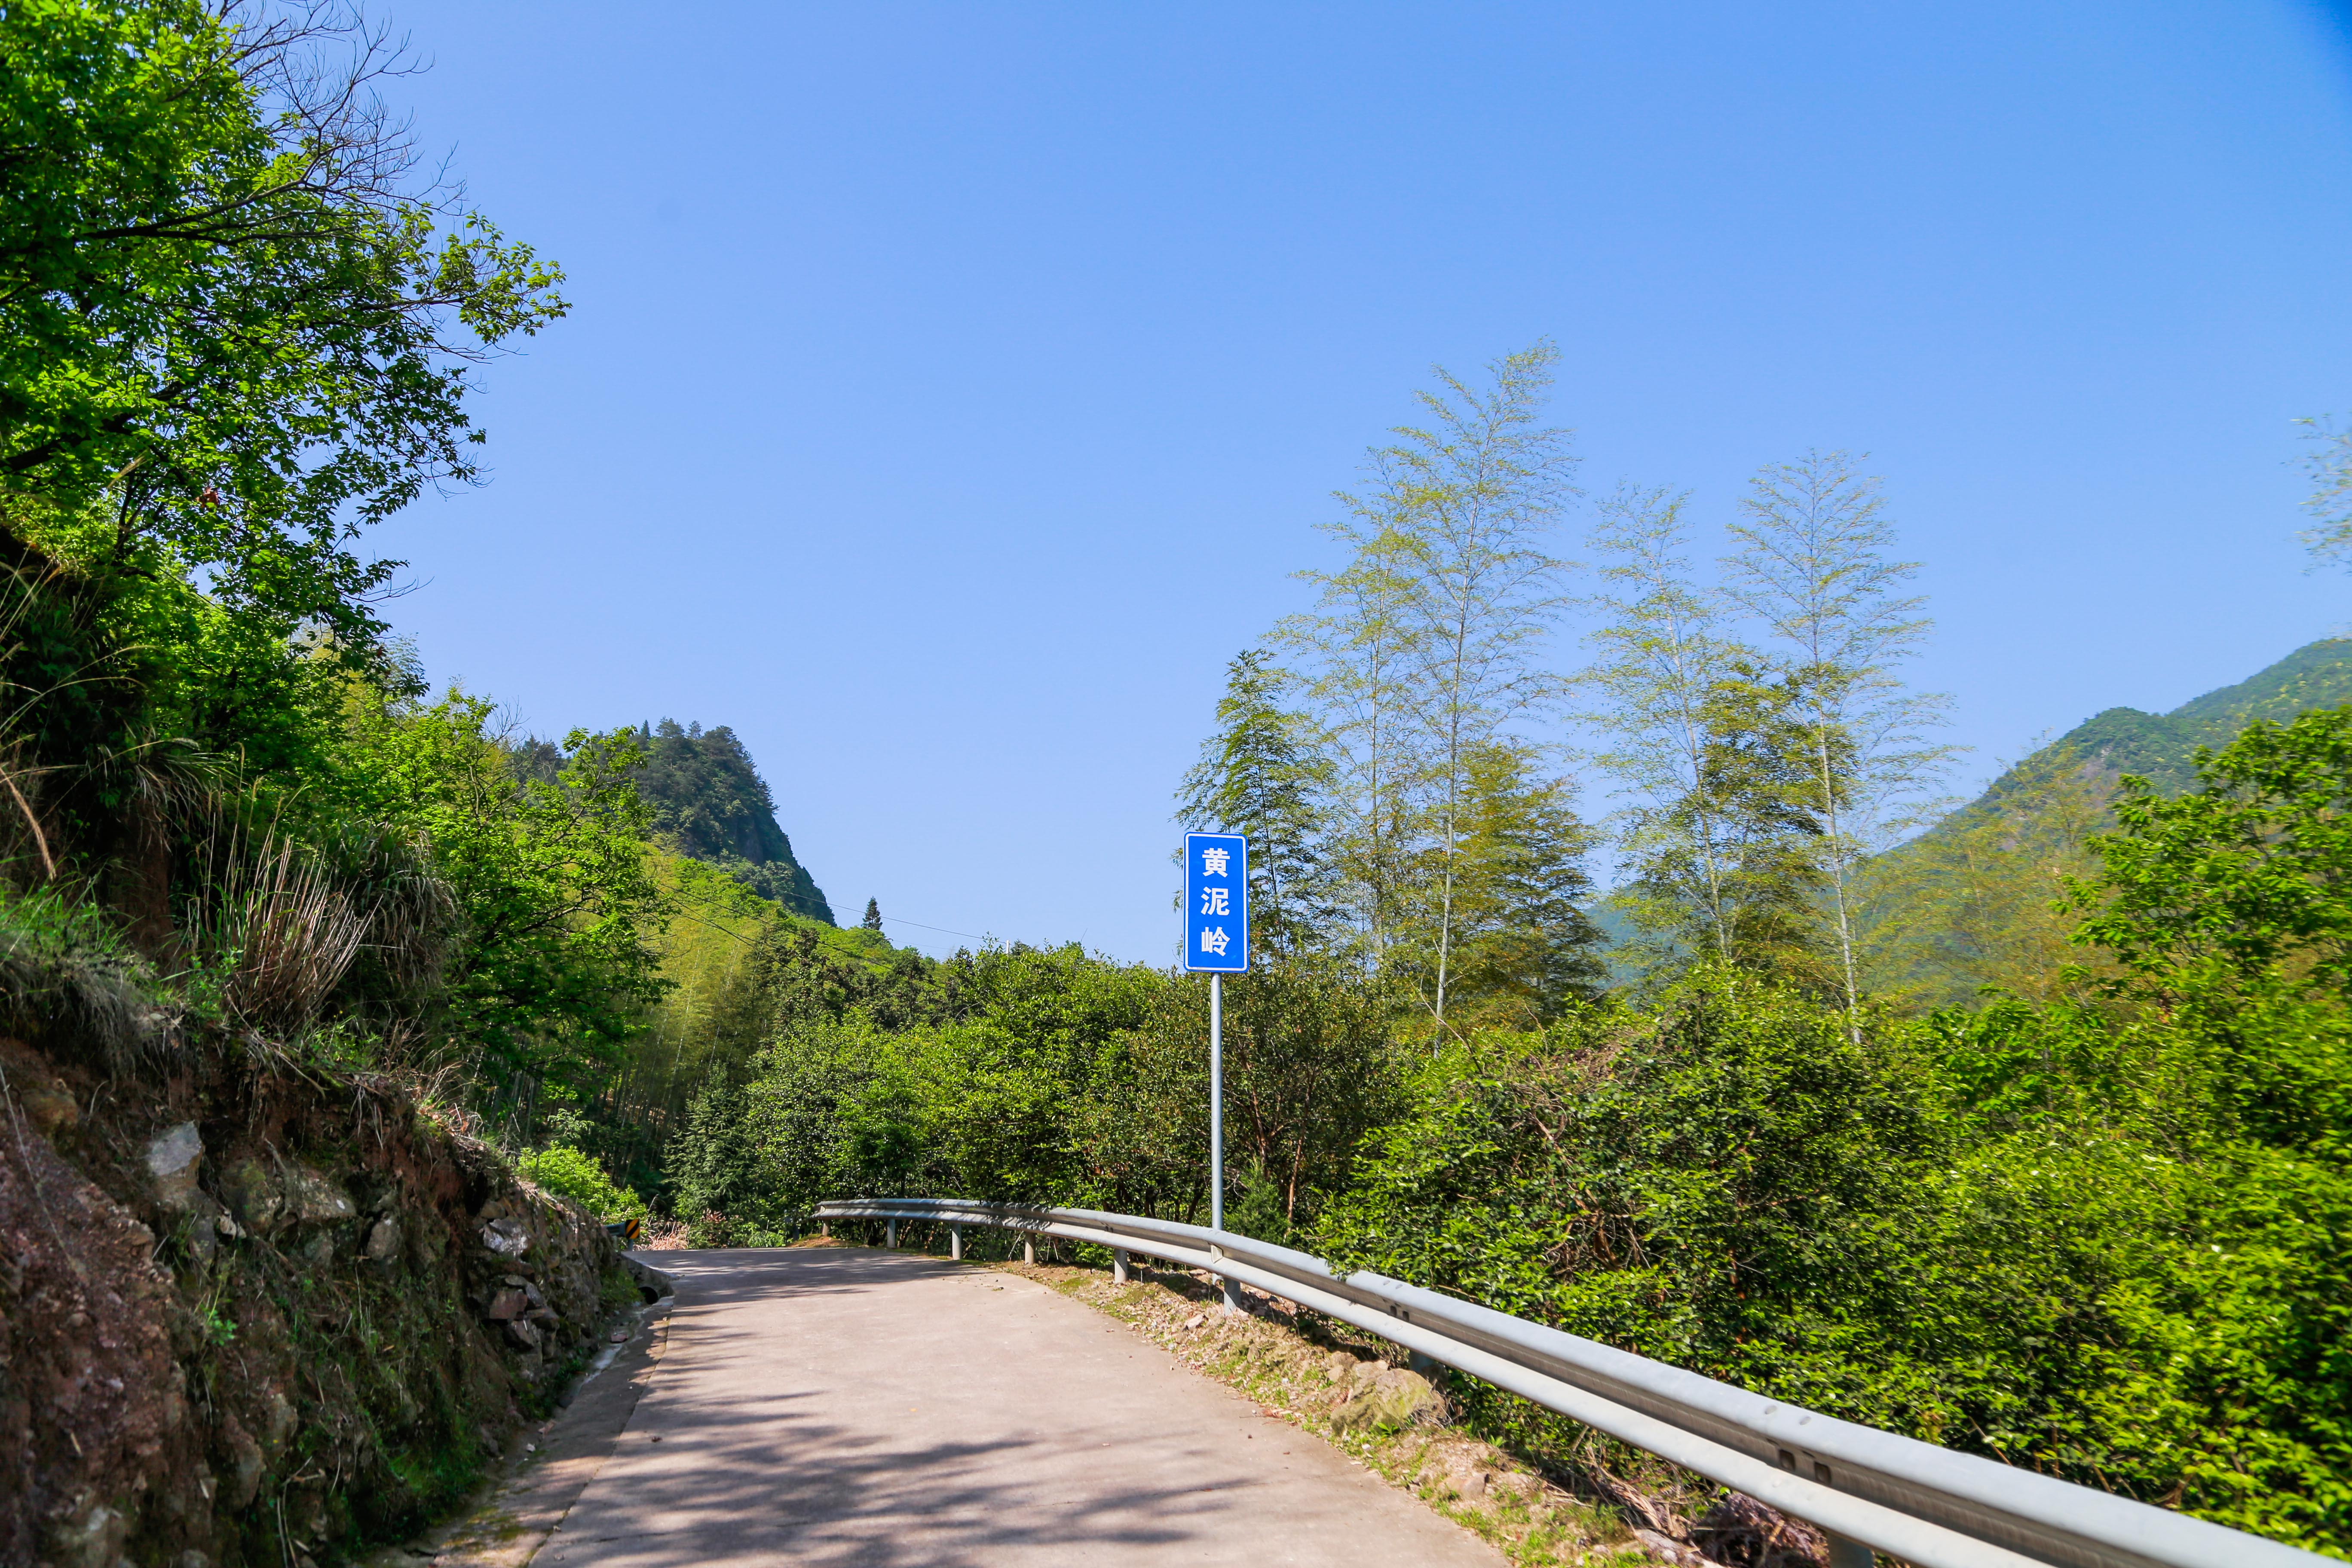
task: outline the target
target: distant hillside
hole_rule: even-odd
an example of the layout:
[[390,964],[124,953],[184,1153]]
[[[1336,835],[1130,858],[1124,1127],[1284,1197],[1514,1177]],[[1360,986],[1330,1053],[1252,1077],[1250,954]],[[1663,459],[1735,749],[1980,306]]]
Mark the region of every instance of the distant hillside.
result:
[[[2124,706],[2103,710],[2051,743],[2068,748],[2109,773],[2146,776],[2165,795],[2184,793],[2195,784],[2194,758],[2199,746],[2223,746],[2255,719],[2284,721],[2306,710],[2352,702],[2352,639],[2324,639],[2304,647],[2246,680],[2202,695],[2167,714],[2156,715]],[[1980,806],[1999,800],[2015,776],[2031,765],[2031,758],[1995,781],[1974,805]]]
[[680,725],[667,719],[646,731],[649,757],[638,778],[640,793],[656,812],[659,829],[684,854],[724,870],[750,888],[797,913],[831,924],[836,923],[827,900],[795,858],[789,838],[777,823],[772,794],[736,734],[727,726]]

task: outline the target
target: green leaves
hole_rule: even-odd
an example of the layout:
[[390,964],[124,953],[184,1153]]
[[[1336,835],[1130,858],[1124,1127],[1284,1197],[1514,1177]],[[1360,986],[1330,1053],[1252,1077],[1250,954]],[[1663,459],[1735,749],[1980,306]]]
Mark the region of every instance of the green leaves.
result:
[[468,367],[497,344],[562,315],[558,269],[407,176],[411,154],[367,86],[387,64],[363,35],[256,13],[221,16],[189,0],[40,0],[0,14],[0,526],[38,554],[89,574],[204,572],[219,598],[274,620],[281,634],[311,620],[364,644],[381,629],[365,601],[388,581],[394,563],[363,560],[348,542],[436,481],[470,479],[478,434],[463,411]]
[[636,1029],[637,1013],[665,988],[651,940],[669,905],[653,874],[648,844],[652,818],[631,782],[643,748],[633,729],[601,736],[575,731],[565,742],[571,758],[555,781],[522,776],[489,730],[489,701],[454,689],[437,704],[361,710],[349,807],[401,827],[428,843],[433,868],[451,887],[463,929],[445,978],[443,1027],[499,1069],[573,1079]]
[[2199,791],[2172,800],[2158,799],[2145,780],[2126,779],[2116,810],[2121,831],[2094,842],[2106,867],[2097,883],[2076,883],[2076,898],[2090,911],[2078,940],[2112,949],[2131,976],[2121,989],[2161,999],[2218,984],[2238,992],[2281,984],[2340,995],[2352,982],[2352,708],[2305,713],[2284,725],[2258,721],[2222,751],[2198,753]]

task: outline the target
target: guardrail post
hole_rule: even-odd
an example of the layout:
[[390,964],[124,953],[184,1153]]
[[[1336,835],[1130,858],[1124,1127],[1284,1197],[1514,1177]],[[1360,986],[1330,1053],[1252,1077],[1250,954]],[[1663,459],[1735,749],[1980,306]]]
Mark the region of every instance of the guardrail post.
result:
[[886,1247],[890,1249],[896,1249],[898,1243],[898,1220],[894,1217],[886,1220]]
[[1129,1261],[1127,1248],[1113,1248],[1113,1271],[1115,1283],[1124,1284],[1129,1282]]
[[954,1260],[961,1260],[963,1257],[963,1233],[961,1226],[950,1227],[950,1258]]
[[1828,1547],[1830,1568],[1874,1568],[1875,1555],[1871,1547],[1825,1531]]
[[1024,1237],[1024,1263],[1034,1267],[1036,1263],[1036,1250],[1034,1237]]
[[[1237,1282],[1233,1278],[1218,1272],[1215,1277],[1222,1292],[1221,1310],[1227,1312],[1238,1312],[1244,1310]],[[1209,1249],[1212,1265],[1223,1259],[1225,1255],[1222,1247],[1213,1243]]]

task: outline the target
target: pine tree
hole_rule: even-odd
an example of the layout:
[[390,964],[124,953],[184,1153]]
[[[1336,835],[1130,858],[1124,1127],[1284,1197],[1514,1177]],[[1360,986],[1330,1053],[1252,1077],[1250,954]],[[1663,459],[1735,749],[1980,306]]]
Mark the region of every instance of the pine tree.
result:
[[861,924],[863,929],[878,932],[883,930],[883,921],[878,906],[878,900],[870,897]]
[[1217,727],[1179,789],[1179,817],[1190,829],[1244,834],[1249,839],[1249,878],[1254,943],[1273,957],[1290,957],[1322,942],[1335,919],[1323,805],[1331,769],[1311,744],[1305,718],[1281,705],[1291,680],[1261,649],[1240,653],[1228,666],[1228,686],[1216,709]]

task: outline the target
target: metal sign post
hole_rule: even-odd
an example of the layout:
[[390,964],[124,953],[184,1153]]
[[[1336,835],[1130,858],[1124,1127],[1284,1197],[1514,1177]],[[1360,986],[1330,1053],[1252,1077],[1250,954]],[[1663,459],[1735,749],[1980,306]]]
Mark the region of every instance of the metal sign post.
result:
[[[1210,1194],[1211,1229],[1223,1231],[1222,1020],[1222,976],[1246,971],[1248,952],[1246,838],[1241,835],[1188,834],[1185,840],[1185,922],[1184,969],[1211,975]],[[1229,1280],[1226,1287],[1230,1305],[1234,1289]]]
[[1222,1201],[1223,1139],[1222,1116],[1222,975],[1213,972],[1210,978],[1210,1062],[1211,1066],[1210,1123],[1210,1174],[1211,1229],[1223,1231]]

